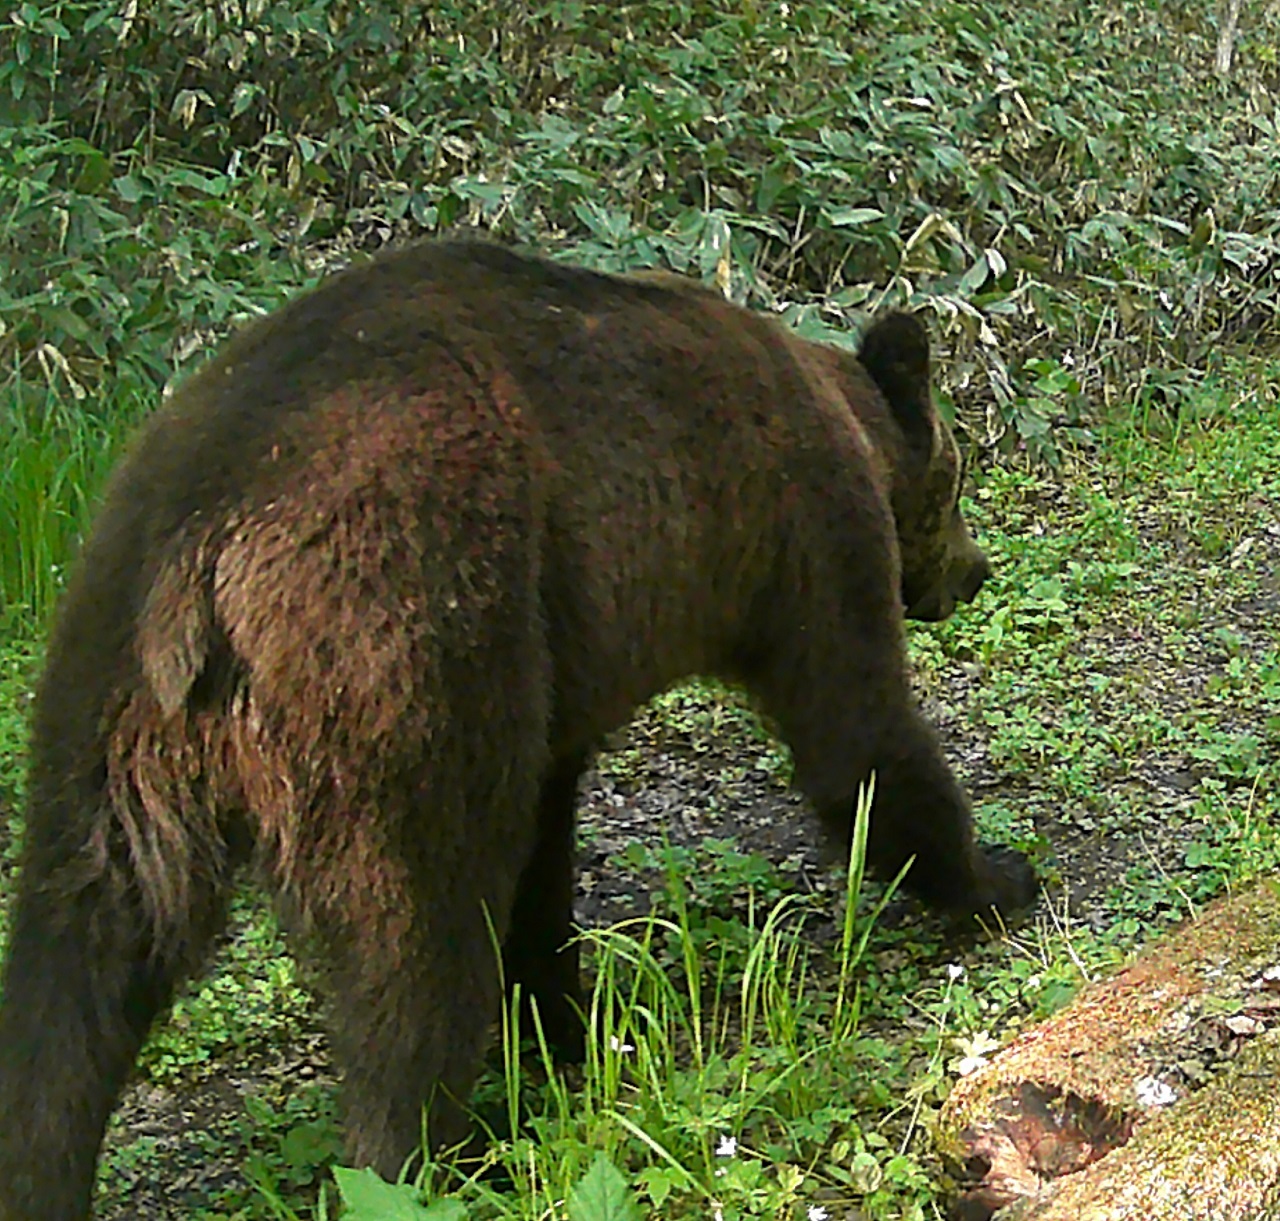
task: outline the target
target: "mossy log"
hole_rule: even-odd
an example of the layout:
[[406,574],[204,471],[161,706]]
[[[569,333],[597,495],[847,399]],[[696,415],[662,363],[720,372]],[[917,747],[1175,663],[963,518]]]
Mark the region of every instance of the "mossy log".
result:
[[1116,976],[1092,985],[1052,1019],[1026,1030],[986,1066],[958,1083],[943,1108],[937,1133],[941,1150],[957,1170],[963,1189],[952,1215],[962,1221],[1232,1221],[1280,1220],[1280,882],[1269,880],[1247,892],[1228,897],[1167,934]]

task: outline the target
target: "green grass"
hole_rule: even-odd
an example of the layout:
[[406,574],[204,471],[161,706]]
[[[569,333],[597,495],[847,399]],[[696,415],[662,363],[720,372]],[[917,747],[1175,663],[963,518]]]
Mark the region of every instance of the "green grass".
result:
[[[837,1079],[857,1071],[880,1048],[866,1045],[859,1031],[855,988],[832,997],[830,982],[813,984],[805,901],[790,895],[756,909],[739,938],[700,937],[698,917],[687,905],[680,875],[672,872],[672,916],[653,915],[587,935],[595,970],[588,1057],[581,1088],[571,1091],[543,1064],[550,1081],[519,1117],[513,1103],[523,1096],[518,1029],[504,1025],[502,1086],[509,1103],[507,1136],[493,1140],[487,1163],[479,1167],[438,1166],[422,1193],[406,1187],[399,1192],[408,1216],[432,1216],[430,1204],[415,1212],[417,1199],[458,1205],[458,1217],[554,1217],[566,1198],[573,1216],[701,1217],[718,1208],[727,1217],[803,1215],[823,1199],[846,1198],[851,1104],[832,1088]],[[856,905],[847,903],[836,955],[837,980],[851,981],[859,968],[875,913],[858,916]],[[354,1218],[386,1216],[381,1198],[365,1207],[353,1195],[365,1180],[341,1178]],[[494,1190],[495,1173],[508,1189]],[[856,870],[848,890],[857,894]]]
[[43,622],[55,602],[68,566],[89,524],[104,480],[120,454],[126,440],[151,404],[152,396],[135,393],[118,395],[108,412],[94,412],[85,404],[50,391],[29,393],[14,388],[7,410],[0,414],[0,501],[10,514],[7,528],[0,531],[0,603],[25,614],[34,622]]

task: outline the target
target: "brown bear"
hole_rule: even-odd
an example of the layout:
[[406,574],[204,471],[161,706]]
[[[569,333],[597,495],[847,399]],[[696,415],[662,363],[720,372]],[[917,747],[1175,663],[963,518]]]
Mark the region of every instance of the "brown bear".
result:
[[410,247],[338,275],[236,337],[153,418],[116,474],[58,613],[34,710],[25,844],[0,1003],[0,1219],[75,1221],[89,1216],[96,1158],[105,1125],[150,1027],[217,940],[236,870],[253,861],[300,947],[315,951],[332,1009],[334,1053],[343,1070],[349,1158],[393,1176],[421,1139],[424,1101],[433,1144],[455,1139],[501,993],[488,922],[504,940],[505,973],[536,999],[547,1033],[569,1057],[582,1053],[576,954],[571,948],[575,785],[594,744],[649,697],[686,675],[722,675],[751,691],[793,749],[795,774],[837,845],[847,844],[858,784],[878,774],[869,858],[891,874],[914,854],[907,882],[927,901],[951,911],[1016,910],[1034,899],[1034,875],[1019,854],[975,845],[968,803],[913,702],[904,661],[903,614],[936,620],[975,594],[989,571],[960,514],[958,449],[931,404],[927,334],[913,317],[890,315],[869,329],[858,356],[800,341],[772,320],[667,280],[606,276],[470,240]]

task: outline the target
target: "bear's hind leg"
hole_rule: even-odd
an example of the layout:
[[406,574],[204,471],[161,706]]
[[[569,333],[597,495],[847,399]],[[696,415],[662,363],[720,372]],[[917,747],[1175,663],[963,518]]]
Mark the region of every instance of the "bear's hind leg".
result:
[[521,1031],[524,1036],[533,1032],[529,1001],[536,1002],[539,1023],[550,1048],[560,1062],[580,1063],[585,1055],[579,947],[573,939],[573,903],[575,891],[576,807],[578,780],[586,765],[586,755],[575,755],[555,765],[542,786],[538,819],[538,838],[532,854],[520,876],[504,950],[504,964],[508,987],[518,983],[521,988],[523,1013]]
[[348,1158],[394,1181],[409,1158],[423,1149],[424,1129],[430,1149],[452,1146],[468,1135],[467,1099],[491,1037],[501,998],[498,945],[507,929],[517,870],[512,865],[525,846],[514,836],[501,846],[508,856],[502,860],[466,834],[467,816],[462,810],[434,811],[429,822],[420,822],[431,841],[407,846],[393,801],[385,792],[376,810],[352,811],[328,824],[344,827],[344,843],[330,842],[298,867],[306,892],[285,889],[285,923],[303,928],[311,948],[323,958],[322,979],[335,1058],[343,1074],[342,1094]]

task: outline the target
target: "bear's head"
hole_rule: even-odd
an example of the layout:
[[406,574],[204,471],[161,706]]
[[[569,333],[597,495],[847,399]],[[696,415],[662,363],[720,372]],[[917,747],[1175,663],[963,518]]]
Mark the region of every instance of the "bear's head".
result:
[[988,559],[972,537],[958,504],[965,470],[954,435],[933,406],[928,335],[922,323],[914,316],[894,312],[872,324],[862,339],[857,358],[886,401],[901,442],[886,446],[892,484],[891,499],[898,535],[902,575],[902,600],[907,617],[931,622],[948,618],[959,602],[971,602],[991,572]]

